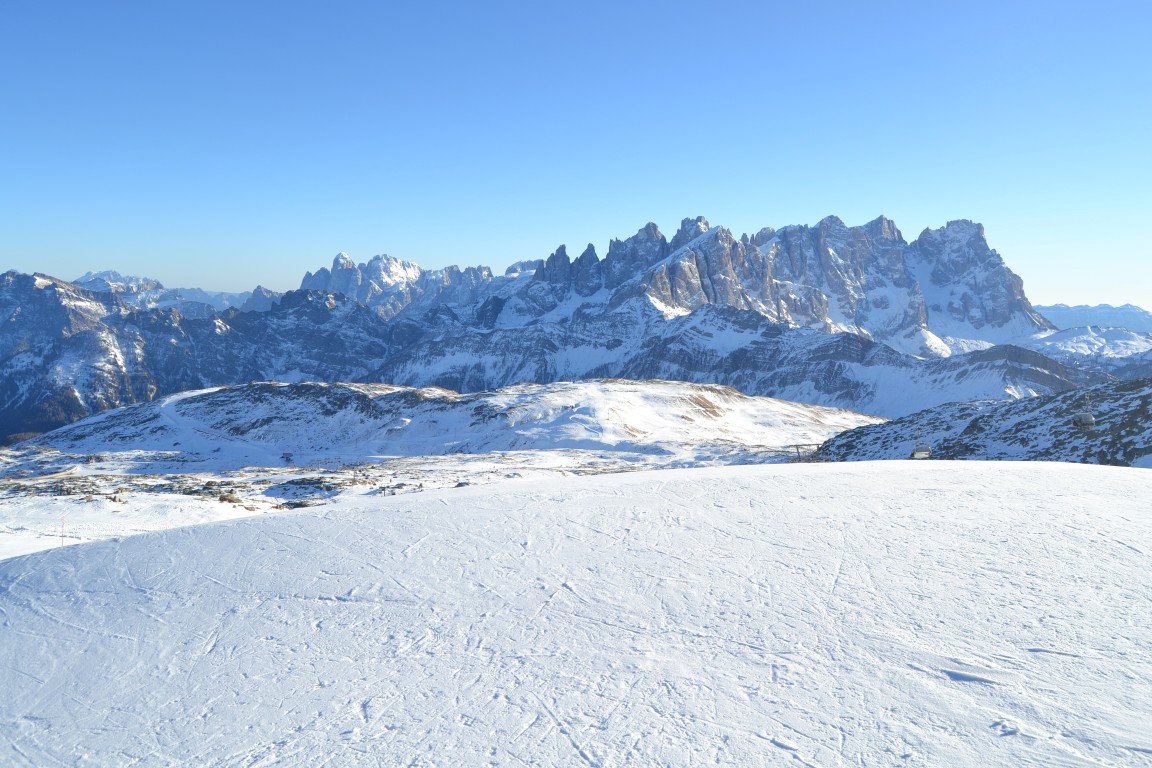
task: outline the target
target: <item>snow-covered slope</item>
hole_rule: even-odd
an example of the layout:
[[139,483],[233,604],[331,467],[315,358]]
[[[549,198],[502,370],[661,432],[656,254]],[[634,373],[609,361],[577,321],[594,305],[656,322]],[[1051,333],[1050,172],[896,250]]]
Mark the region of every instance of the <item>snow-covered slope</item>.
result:
[[[996,459],[1062,461],[1152,467],[1152,379],[1113,382],[1059,394],[1015,401],[980,401],[949,404],[925,410],[888,423],[859,428],[836,436],[820,447],[820,455],[835,460],[907,459],[916,443],[927,442],[936,458],[955,459]],[[1089,431],[1082,431],[1073,424],[1075,414],[1089,410],[1097,424]]]
[[1152,474],[1116,467],[969,463],[891,463],[702,469],[530,482],[345,502],[321,509],[182,529],[52,551],[0,562],[0,759],[6,765],[553,765],[1066,766],[1151,766],[1152,647],[1152,519],[1146,512]]
[[1064,304],[1037,306],[1034,308],[1061,329],[1067,329],[1093,325],[1098,326],[1121,328],[1144,333],[1152,333],[1152,313],[1132,304],[1117,306],[1103,304],[1094,306],[1082,305],[1071,306]]
[[[464,395],[441,389],[413,389],[385,385],[303,383],[299,384],[258,383],[178,395],[102,414],[43,435],[26,445],[68,453],[84,468],[88,456],[100,455],[102,464],[136,472],[225,470],[251,466],[284,466],[285,451],[298,466],[319,459],[358,463],[384,456],[409,456],[506,451],[571,449],[662,455],[667,462],[746,461],[751,453],[800,444],[817,444],[844,430],[881,420],[853,412],[743,395],[727,387],[668,382],[601,381],[540,385],[522,385],[491,392]],[[10,475],[26,468],[27,461],[7,468]],[[44,452],[36,452],[30,463],[43,459]]]
[[1081,370],[1106,373],[1125,378],[1135,378],[1152,376],[1152,333],[1134,331],[1119,327],[1086,326],[1071,328],[1021,341],[1021,346],[1037,351],[1045,356]]

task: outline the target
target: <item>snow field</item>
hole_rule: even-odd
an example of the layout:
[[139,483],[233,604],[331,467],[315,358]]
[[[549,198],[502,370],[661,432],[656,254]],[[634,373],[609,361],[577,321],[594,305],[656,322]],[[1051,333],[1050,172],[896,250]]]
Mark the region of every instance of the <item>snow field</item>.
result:
[[668,765],[729,764],[984,766],[1152,765],[1152,660],[1149,475],[1138,470],[1046,464],[887,462],[693,469],[499,484],[389,497],[344,497],[323,508],[171,530],[0,561],[0,759],[16,765]]
[[492,392],[463,395],[435,388],[421,390],[384,385],[311,383],[292,385],[263,383],[185,393],[103,414],[62,428],[32,441],[37,446],[71,453],[78,462],[86,455],[99,454],[104,471],[159,472],[222,471],[254,466],[283,468],[282,454],[291,451],[298,466],[317,459],[338,457],[348,463],[377,461],[389,457],[509,451],[592,450],[648,455],[677,455],[682,461],[710,453],[717,457],[802,443],[817,444],[840,432],[882,419],[842,410],[759,397],[748,397],[726,387],[677,382],[597,380],[585,382],[514,386]]

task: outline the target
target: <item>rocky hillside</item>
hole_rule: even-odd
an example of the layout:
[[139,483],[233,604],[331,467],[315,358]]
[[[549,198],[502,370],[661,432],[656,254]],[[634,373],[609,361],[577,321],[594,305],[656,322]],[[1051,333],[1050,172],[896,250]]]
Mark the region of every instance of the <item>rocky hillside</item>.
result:
[[[950,404],[929,409],[886,423],[854,429],[832,438],[821,447],[820,454],[831,460],[906,459],[919,441],[931,446],[932,458],[1065,461],[1126,466],[1152,467],[1152,379],[1113,382],[1060,394],[1013,401],[984,401]],[[1093,415],[1096,424],[1086,432],[1073,425],[1075,415],[1087,411]]]

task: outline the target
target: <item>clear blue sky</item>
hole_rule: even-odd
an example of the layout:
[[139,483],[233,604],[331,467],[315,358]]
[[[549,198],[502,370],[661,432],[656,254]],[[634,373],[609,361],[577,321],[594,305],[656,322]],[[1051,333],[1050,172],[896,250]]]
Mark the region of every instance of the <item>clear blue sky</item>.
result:
[[887,214],[909,238],[958,217],[978,220],[1036,303],[1136,303],[1152,309],[1152,52],[1152,14],[1145,2],[793,3],[746,2],[412,3],[361,2],[70,2],[7,0],[0,3],[0,268],[43,272],[70,279],[91,268],[154,276],[170,286],[289,289],[343,249],[360,262],[382,252],[430,266],[486,264],[500,271],[516,260],[545,257],[562,242],[574,256],[590,241],[603,257],[610,238],[629,236],[651,219],[670,235],[683,217],[701,215],[736,232],[814,222],[831,213],[854,225]]

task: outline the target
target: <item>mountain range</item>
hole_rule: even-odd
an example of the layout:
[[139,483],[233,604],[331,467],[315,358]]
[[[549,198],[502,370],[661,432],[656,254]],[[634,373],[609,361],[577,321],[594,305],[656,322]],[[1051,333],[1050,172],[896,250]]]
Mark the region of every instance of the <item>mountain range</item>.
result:
[[177,392],[258,380],[374,382],[475,392],[516,384],[599,378],[662,379],[729,385],[743,392],[896,417],[944,402],[1053,393],[1118,375],[1138,375],[1149,362],[1147,338],[1134,334],[1124,354],[1096,354],[1105,363],[1086,365],[1077,343],[1052,344],[1055,326],[1030,305],[1019,279],[988,245],[981,225],[956,220],[907,242],[892,221],[882,217],[854,228],[831,216],[812,226],[791,226],[738,237],[699,218],[685,220],[670,240],[651,222],[628,239],[612,241],[603,260],[591,245],[574,261],[561,246],[546,259],[516,263],[499,276],[486,267],[430,269],[382,255],[360,265],[341,253],[330,267],[305,274],[300,289],[280,295],[259,288],[250,295],[199,302],[189,289],[170,296],[154,281],[91,273],[77,283],[11,272],[0,276],[0,431],[8,440],[54,428],[91,414]]

